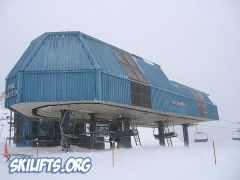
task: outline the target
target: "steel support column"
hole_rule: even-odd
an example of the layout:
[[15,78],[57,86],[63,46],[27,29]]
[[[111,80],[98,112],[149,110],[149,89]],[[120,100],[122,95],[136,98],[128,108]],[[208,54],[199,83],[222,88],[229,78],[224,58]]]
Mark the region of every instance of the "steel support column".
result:
[[70,137],[66,136],[67,133],[68,135],[69,127],[70,115],[70,111],[68,110],[62,110],[61,113],[61,121],[60,125],[61,135],[61,143],[62,151],[70,151],[71,140]]
[[91,118],[90,125],[90,145],[91,149],[94,149],[95,148],[96,140],[96,133],[95,135],[96,127],[96,119],[95,114],[90,114]]
[[188,147],[189,145],[189,139],[188,130],[189,124],[184,124],[182,125],[183,131],[184,145],[184,146]]
[[[123,137],[119,138],[119,141],[117,143],[117,148],[132,148],[131,140],[131,136],[125,136],[127,137]],[[123,119],[119,119],[121,123],[118,124],[121,124],[121,128],[123,132],[128,132],[130,129],[130,122],[129,118],[125,118]]]
[[159,140],[160,147],[161,146],[165,146],[165,142],[164,131],[164,122],[163,121],[159,121],[158,123],[157,121],[158,126]]

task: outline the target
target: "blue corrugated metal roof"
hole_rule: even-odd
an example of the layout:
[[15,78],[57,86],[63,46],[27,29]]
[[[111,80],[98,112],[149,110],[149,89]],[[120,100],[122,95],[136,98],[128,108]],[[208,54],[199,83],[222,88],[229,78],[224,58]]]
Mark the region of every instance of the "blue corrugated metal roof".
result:
[[12,76],[16,74],[21,71],[73,71],[87,69],[94,69],[93,63],[91,58],[80,39],[80,32],[64,32],[62,33],[46,33],[35,39],[31,43],[27,49],[13,68],[9,74],[8,77]]
[[190,89],[185,86],[182,86],[181,84],[174,81],[171,81],[171,83],[174,88],[175,92],[177,92],[183,95],[193,98],[195,98],[192,93]]
[[24,66],[28,61],[30,57],[30,56],[34,50],[40,43],[45,37],[45,35],[42,35],[40,36],[31,42],[31,43],[20,58],[16,64],[13,68],[8,75],[8,77],[14,76],[15,75],[24,68]]
[[126,73],[121,65],[121,64],[116,58],[111,49],[110,45],[95,39],[86,35],[83,35],[85,41],[97,62],[102,72],[103,72],[120,77],[126,77],[127,79],[127,73]]
[[134,56],[135,61],[143,72],[148,81],[151,86],[160,88],[168,90],[172,90],[173,89],[171,84],[164,72],[161,69],[159,65],[154,64],[150,64],[145,61],[139,57],[135,56]]
[[60,35],[56,34],[58,35],[48,35],[44,42],[42,44],[38,51],[34,56],[29,64],[25,67],[24,71],[73,71],[87,69],[94,69],[94,68],[91,62],[90,58],[86,52],[83,45],[81,41],[80,42],[79,34],[74,34],[66,35],[64,34]]

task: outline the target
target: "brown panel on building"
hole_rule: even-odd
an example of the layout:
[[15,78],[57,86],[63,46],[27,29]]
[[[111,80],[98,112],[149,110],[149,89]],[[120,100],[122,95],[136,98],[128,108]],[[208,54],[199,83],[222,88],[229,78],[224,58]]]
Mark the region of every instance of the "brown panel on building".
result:
[[131,81],[131,95],[132,105],[135,106],[139,106],[147,108],[151,108],[151,96],[150,87],[146,85]]
[[126,52],[119,50],[115,48],[112,49],[114,53],[117,58],[122,64],[124,69],[127,73],[130,79],[131,79],[142,82],[147,83],[147,81],[144,75],[139,68],[132,57],[132,55]]
[[207,105],[208,104],[204,103],[204,99],[202,95],[203,94],[201,94],[198,92],[194,90],[191,90],[191,91],[193,95],[196,99],[197,103],[198,116],[201,117],[205,118],[206,117],[208,116],[207,111]]

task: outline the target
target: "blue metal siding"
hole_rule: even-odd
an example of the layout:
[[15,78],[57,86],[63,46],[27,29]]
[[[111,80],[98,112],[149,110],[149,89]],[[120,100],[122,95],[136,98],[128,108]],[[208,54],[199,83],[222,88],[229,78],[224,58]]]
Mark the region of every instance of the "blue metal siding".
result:
[[207,94],[197,90],[191,88],[187,86],[186,86],[174,81],[171,81],[172,85],[176,88],[175,89],[176,92],[189,97],[196,99],[193,94],[192,91],[194,91],[198,93],[200,93],[203,98],[203,101],[210,104],[213,104],[211,100],[209,98]]
[[213,103],[210,99],[208,95],[203,95],[205,102],[209,103],[207,104],[212,104],[213,106]]
[[[166,112],[178,113],[184,115],[197,116],[197,105],[195,100],[193,99],[182,96],[177,95],[173,93],[155,88],[151,88],[151,92],[152,108],[156,110],[160,110]],[[182,102],[186,104],[186,106],[179,106],[172,103],[173,101]]]
[[217,107],[217,106],[209,104],[207,104],[207,111],[208,117],[209,119],[218,120],[219,118]]
[[[152,88],[151,90],[152,108],[156,110],[160,110],[166,112],[170,112],[197,117],[199,117],[199,114],[197,104],[197,100],[187,97],[175,94],[174,93],[155,88]],[[219,118],[218,113],[217,106],[210,104],[206,103],[207,111],[207,116],[206,118],[214,120],[218,120]],[[186,104],[186,107],[173,104],[172,101],[182,102]]]
[[81,41],[80,40],[79,35],[75,34],[67,35],[62,34],[64,35],[48,35],[44,42],[38,51],[27,66],[24,71],[73,71],[85,69],[94,69],[94,68],[89,57],[86,52]]
[[130,91],[131,93],[130,85],[130,81],[126,79],[121,78],[114,76],[108,74],[102,73],[102,97],[103,101],[111,102],[115,103],[131,105],[131,96]]
[[88,46],[100,67],[101,71],[115,76],[128,78],[126,77],[128,77],[121,64],[116,58],[111,49],[109,45],[106,44],[95,39],[89,37],[85,35],[83,35],[84,40],[85,38],[86,43]]
[[54,73],[56,72],[48,73],[23,73],[23,85],[22,102],[43,102],[66,101],[90,100],[96,99],[96,71],[90,72],[76,72]]
[[[5,93],[6,95],[12,92],[12,91],[16,91],[18,92],[18,75],[15,75],[11,77],[7,79],[6,78],[6,82]],[[7,97],[6,98],[5,103],[5,107],[10,107],[12,105],[17,103],[17,99],[19,94],[17,93],[17,96]],[[11,84],[15,83],[13,84],[15,84],[15,88],[14,90],[10,89],[8,89],[8,86]]]

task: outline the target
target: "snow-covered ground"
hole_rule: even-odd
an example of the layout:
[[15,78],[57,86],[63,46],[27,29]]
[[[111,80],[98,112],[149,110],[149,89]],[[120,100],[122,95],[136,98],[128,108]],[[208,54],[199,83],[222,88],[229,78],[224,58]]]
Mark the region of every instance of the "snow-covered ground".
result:
[[[51,148],[40,148],[39,156],[46,157],[61,157],[66,160],[69,157],[84,157],[88,156],[92,158],[93,166],[89,173],[85,174],[43,174],[45,173],[37,174],[8,174],[8,165],[2,157],[0,159],[0,171],[1,179],[17,179],[21,178],[28,179],[38,179],[42,178],[47,179],[54,178],[63,179],[70,178],[74,180],[77,179],[112,179],[116,180],[129,179],[153,179],[176,180],[201,180],[205,179],[214,180],[240,180],[240,143],[226,142],[216,142],[216,143],[217,165],[214,165],[213,152],[211,143],[200,144],[196,145],[192,144],[190,148],[186,148],[179,146],[172,148],[160,148],[155,141],[155,143],[144,143],[142,147],[135,147],[132,149],[117,149],[115,152],[115,168],[112,167],[111,150],[99,151],[92,151],[79,148],[73,146],[73,152],[66,153],[62,153],[59,147]],[[11,147],[10,152],[26,153],[36,155],[36,148],[19,148]],[[1,143],[1,148],[3,151],[3,143]]]
[[[7,136],[8,138],[9,132],[9,126],[7,122],[9,121],[9,118],[10,114],[9,110],[5,109],[4,106],[4,102],[0,100],[0,142],[3,142],[4,141]],[[1,96],[0,98],[1,100]]]
[[[48,174],[44,173],[36,174],[8,174],[8,164],[2,156],[0,158],[0,179],[7,180],[18,179],[43,179],[47,180],[52,178],[77,180],[82,179],[90,179],[121,180],[133,179],[140,180],[150,179],[175,180],[240,180],[240,142],[234,142],[230,140],[230,132],[227,132],[224,139],[211,136],[210,139],[215,139],[217,160],[217,165],[214,165],[212,142],[194,144],[191,138],[191,143],[189,148],[184,148],[181,139],[174,139],[174,147],[167,147],[165,148],[159,147],[158,143],[152,136],[152,129],[140,128],[140,134],[143,146],[139,147],[134,146],[132,149],[116,149],[115,154],[115,168],[112,167],[112,154],[111,150],[93,151],[76,147],[72,147],[73,152],[69,152],[67,153],[61,152],[60,147],[44,148],[39,148],[39,156],[44,157],[59,157],[66,159],[69,157],[86,157],[88,156],[92,158],[93,166],[89,173],[85,174]],[[4,128],[0,137],[0,151],[3,152],[5,139],[8,135],[8,125],[6,120],[4,120],[10,113],[2,107],[0,113],[0,128]],[[31,154],[36,156],[36,148],[17,148],[13,145],[9,148],[9,152]],[[190,136],[192,136],[191,129],[190,130]],[[216,134],[222,134],[220,131]]]

